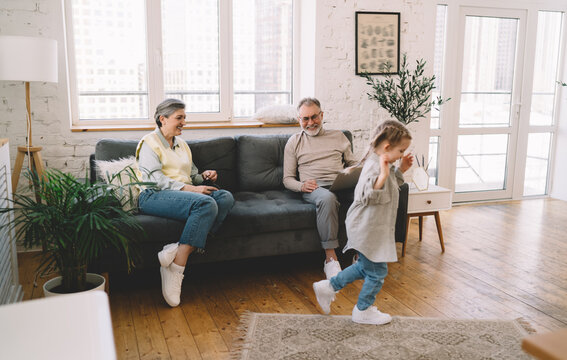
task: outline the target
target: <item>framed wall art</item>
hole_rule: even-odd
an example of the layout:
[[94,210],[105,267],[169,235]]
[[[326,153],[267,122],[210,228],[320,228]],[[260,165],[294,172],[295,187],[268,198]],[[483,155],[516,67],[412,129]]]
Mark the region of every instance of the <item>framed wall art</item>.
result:
[[[372,75],[395,74],[399,73],[400,45],[400,13],[388,12],[364,12],[360,11],[355,13],[356,23],[356,49],[355,53],[356,63],[356,74],[368,73]],[[391,66],[389,70],[384,66],[387,64]]]

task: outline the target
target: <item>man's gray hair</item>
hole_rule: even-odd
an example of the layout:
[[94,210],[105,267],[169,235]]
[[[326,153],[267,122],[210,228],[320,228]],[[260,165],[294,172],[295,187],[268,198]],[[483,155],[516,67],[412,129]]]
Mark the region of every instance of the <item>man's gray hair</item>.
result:
[[170,98],[161,102],[156,108],[154,116],[156,124],[161,128],[162,124],[160,120],[160,116],[168,117],[176,111],[180,109],[185,109],[186,105],[183,101],[176,99]]
[[303,105],[307,106],[316,105],[320,110],[321,108],[321,106],[319,100],[315,98],[308,97],[301,99],[297,107],[298,112]]

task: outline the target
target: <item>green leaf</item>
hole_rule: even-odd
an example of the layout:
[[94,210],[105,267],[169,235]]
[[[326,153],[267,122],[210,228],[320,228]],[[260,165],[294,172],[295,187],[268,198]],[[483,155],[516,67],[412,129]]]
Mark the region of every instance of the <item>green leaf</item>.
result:
[[[435,87],[435,76],[425,76],[426,61],[423,59],[416,60],[414,70],[409,69],[406,54],[403,54],[398,75],[396,79],[390,75],[385,75],[379,78],[370,76],[367,72],[360,75],[366,79],[366,83],[371,86],[374,92],[367,93],[369,99],[375,101],[393,117],[405,124],[418,121],[418,119],[423,118],[430,112],[433,104],[429,101],[431,97],[432,92]],[[442,99],[439,97],[436,104],[440,106],[452,98]]]
[[133,267],[131,245],[141,233],[142,228],[131,211],[125,211],[115,191],[127,191],[122,185],[112,185],[79,180],[72,175],[56,170],[48,169],[41,178],[35,173],[29,171],[24,175],[37,185],[37,191],[28,195],[16,193],[8,208],[0,208],[0,213],[13,213],[10,222],[0,224],[0,229],[14,230],[17,241],[27,248],[42,245],[41,260],[38,269],[41,273],[55,269],[63,274],[65,269],[89,264],[102,254],[103,250],[110,247],[118,249],[124,255],[128,270]]

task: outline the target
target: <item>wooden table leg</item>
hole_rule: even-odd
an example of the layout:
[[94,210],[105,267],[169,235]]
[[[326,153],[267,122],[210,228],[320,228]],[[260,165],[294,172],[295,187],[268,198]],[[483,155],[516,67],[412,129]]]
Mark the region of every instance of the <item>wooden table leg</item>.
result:
[[409,232],[409,228],[411,216],[409,215],[407,215],[406,228],[406,232],[404,241],[402,247],[402,257],[406,256],[405,255],[406,244],[408,239]]
[[445,250],[443,238],[442,229],[440,220],[440,216],[438,211],[437,210],[434,214],[439,238],[441,247],[442,248],[442,252],[445,252]]
[[419,216],[419,241],[422,241],[423,223],[423,216]]

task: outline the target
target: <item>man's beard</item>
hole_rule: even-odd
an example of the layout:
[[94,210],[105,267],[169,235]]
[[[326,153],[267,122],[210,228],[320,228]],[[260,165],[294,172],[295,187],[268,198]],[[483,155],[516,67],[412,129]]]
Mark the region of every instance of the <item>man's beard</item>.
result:
[[308,134],[306,135],[313,136],[317,136],[322,128],[322,125],[320,125],[315,128],[314,130],[312,126],[311,125],[311,129],[307,129],[310,127],[306,127],[308,128],[302,126],[302,129]]

